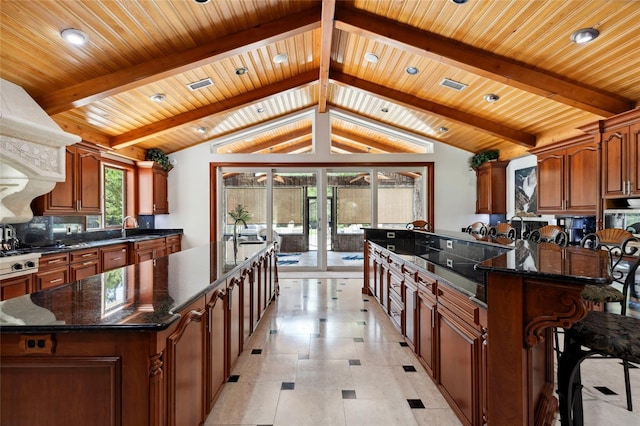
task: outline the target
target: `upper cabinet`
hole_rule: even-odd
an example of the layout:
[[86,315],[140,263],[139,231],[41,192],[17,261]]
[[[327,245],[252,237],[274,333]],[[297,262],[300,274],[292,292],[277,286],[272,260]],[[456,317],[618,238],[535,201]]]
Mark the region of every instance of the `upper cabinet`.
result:
[[604,122],[602,137],[602,184],[603,198],[627,198],[640,196],[640,169],[639,165],[640,151],[640,110],[636,109],[629,113]]
[[101,157],[98,150],[79,144],[66,146],[66,166],[65,181],[57,183],[52,191],[35,199],[32,206],[35,215],[86,215],[101,214],[101,197],[102,193],[101,180]]
[[476,169],[477,181],[477,193],[476,214],[507,214],[506,203],[506,169],[509,161],[490,161],[484,163]]
[[159,164],[153,161],[143,161],[137,162],[138,170],[138,181],[139,185],[138,189],[139,197],[139,215],[169,214],[168,195],[168,187],[167,182],[168,176],[168,172],[162,168]]
[[597,210],[599,199],[599,160],[598,145],[591,135],[584,135],[567,140],[549,147],[530,151],[537,155],[537,175],[538,213],[551,214],[560,214],[571,213],[595,215]]

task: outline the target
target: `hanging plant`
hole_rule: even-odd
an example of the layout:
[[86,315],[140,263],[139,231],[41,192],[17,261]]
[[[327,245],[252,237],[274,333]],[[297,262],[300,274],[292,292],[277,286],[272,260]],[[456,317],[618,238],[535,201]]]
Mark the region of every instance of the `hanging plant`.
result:
[[161,167],[167,171],[170,171],[173,167],[169,161],[169,157],[164,152],[157,148],[151,148],[146,151],[145,158],[148,161],[154,161],[158,163]]
[[477,168],[484,163],[491,160],[497,160],[499,157],[499,150],[491,150],[483,152],[477,154],[472,157],[470,163],[472,168],[476,169]]

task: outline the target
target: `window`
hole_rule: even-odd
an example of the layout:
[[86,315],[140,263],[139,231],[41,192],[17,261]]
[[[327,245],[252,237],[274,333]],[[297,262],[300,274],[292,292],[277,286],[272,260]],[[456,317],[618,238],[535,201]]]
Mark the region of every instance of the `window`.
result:
[[126,190],[125,171],[105,165],[104,170],[104,179],[103,183],[104,203],[103,208],[104,228],[107,228],[121,225],[123,219],[126,215],[126,205],[125,198]]

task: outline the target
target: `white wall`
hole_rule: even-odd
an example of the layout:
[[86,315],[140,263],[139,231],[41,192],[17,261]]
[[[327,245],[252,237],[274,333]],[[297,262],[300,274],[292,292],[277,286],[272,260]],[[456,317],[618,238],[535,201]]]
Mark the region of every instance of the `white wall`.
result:
[[348,166],[365,162],[435,162],[435,228],[442,230],[459,230],[478,220],[488,221],[488,215],[475,215],[476,189],[475,172],[468,166],[472,153],[435,142],[433,154],[388,154],[384,155],[366,154],[331,154],[328,129],[330,123],[327,114],[316,114],[314,118],[317,130],[314,136],[315,154],[280,155],[274,154],[261,156],[248,154],[211,154],[211,143],[205,143],[171,154],[169,159],[178,161],[169,175],[168,185],[170,214],[156,216],[156,228],[184,228],[183,249],[209,243],[209,163],[214,162],[259,162],[262,158],[265,162],[294,164],[301,166],[311,162],[323,162]]

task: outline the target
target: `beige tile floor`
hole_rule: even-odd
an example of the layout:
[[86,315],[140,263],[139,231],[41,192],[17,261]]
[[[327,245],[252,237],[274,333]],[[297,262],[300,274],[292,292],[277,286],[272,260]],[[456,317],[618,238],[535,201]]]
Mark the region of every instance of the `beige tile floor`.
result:
[[[238,381],[226,383],[205,425],[322,425],[368,426],[453,425],[461,424],[409,348],[399,346],[402,339],[375,301],[361,294],[362,279],[353,274],[317,273],[320,278],[300,273],[304,278],[295,278],[283,273],[280,280],[280,296],[272,305],[247,345],[232,373]],[[622,367],[612,360],[586,361],[583,374],[586,425],[640,425],[640,374],[637,369],[631,371],[636,412],[629,412],[625,409]],[[606,386],[619,394],[606,397],[592,386]],[[408,400],[419,400],[426,408],[411,408]],[[415,372],[405,371],[405,366],[415,366]]]

